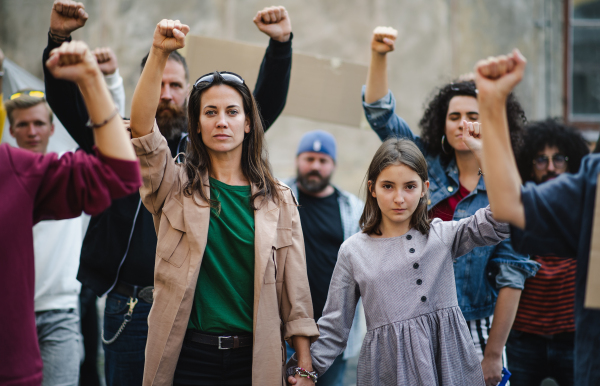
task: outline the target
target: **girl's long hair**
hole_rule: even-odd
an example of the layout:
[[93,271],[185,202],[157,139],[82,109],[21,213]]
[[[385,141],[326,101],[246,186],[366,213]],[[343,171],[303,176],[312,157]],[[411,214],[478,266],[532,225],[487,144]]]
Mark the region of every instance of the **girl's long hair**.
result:
[[184,167],[187,173],[188,180],[184,187],[184,196],[193,197],[196,192],[201,198],[207,202],[211,208],[219,209],[219,202],[206,196],[203,186],[202,175],[210,173],[212,166],[208,150],[199,132],[200,112],[200,103],[203,92],[216,85],[227,85],[238,91],[242,97],[244,113],[250,124],[250,132],[243,135],[241,166],[244,175],[251,183],[257,186],[258,190],[250,199],[250,204],[253,210],[257,209],[254,204],[255,199],[260,196],[264,197],[263,203],[267,200],[272,200],[277,203],[280,198],[280,192],[277,186],[277,182],[273,176],[266,147],[264,145],[264,132],[262,120],[255,99],[245,83],[239,83],[225,79],[217,72],[213,72],[213,82],[202,82],[194,86],[189,96],[188,109],[189,121],[188,125],[189,141],[186,152]]
[[[382,220],[382,214],[376,199],[370,192],[369,185],[374,189],[378,177],[383,170],[389,166],[396,165],[405,165],[417,173],[422,181],[424,187],[425,183],[428,179],[427,163],[422,153],[416,145],[410,140],[402,138],[390,138],[381,145],[375,154],[366,174],[366,199],[364,209],[359,222],[361,228],[363,233],[381,235],[380,225]],[[428,235],[430,227],[430,222],[427,211],[427,205],[429,194],[427,190],[424,195],[420,200],[417,207],[410,220],[410,227],[416,229],[424,235]]]

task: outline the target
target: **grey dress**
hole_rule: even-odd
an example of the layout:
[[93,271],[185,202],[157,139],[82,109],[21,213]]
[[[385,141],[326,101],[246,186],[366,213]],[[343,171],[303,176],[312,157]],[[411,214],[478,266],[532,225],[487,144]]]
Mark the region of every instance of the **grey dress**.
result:
[[457,221],[444,222],[439,219],[433,220],[428,237],[413,229],[402,236],[391,238],[374,238],[362,233],[354,235],[342,244],[331,282],[323,316],[318,320],[321,336],[311,347],[313,366],[319,375],[323,374],[345,347],[359,296],[363,299],[368,331],[363,342],[358,363],[357,385],[364,385],[458,385],[462,386],[485,385],[481,366],[465,321],[458,306],[453,269],[453,259],[463,255],[478,246],[494,245],[509,237],[509,226],[494,220],[488,207],[477,211],[473,216]]

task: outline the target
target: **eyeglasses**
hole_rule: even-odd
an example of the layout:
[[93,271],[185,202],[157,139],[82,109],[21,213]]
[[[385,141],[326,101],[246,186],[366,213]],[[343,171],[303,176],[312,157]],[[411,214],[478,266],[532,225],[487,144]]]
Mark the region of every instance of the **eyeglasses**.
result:
[[[553,164],[556,169],[561,169],[565,167],[569,159],[568,157],[561,154],[556,154],[552,156],[552,160]],[[549,164],[549,159],[546,155],[542,155],[534,158],[533,163],[538,170],[546,170]]]
[[[244,84],[244,79],[239,75],[232,72],[222,71],[224,72],[217,72],[223,79],[239,84]],[[202,76],[195,82],[194,87],[195,87],[200,83],[204,82],[211,83],[214,81],[214,73],[209,73]]]
[[33,97],[44,98],[45,98],[45,93],[41,91],[31,90],[32,91],[27,91],[19,92],[12,94],[9,99],[13,100],[22,96],[28,95]]

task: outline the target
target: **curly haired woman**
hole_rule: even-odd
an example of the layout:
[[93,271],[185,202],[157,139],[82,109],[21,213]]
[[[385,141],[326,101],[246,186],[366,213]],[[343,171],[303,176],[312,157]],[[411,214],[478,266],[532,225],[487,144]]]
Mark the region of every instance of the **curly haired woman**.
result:
[[[422,137],[415,135],[404,120],[395,114],[395,99],[388,89],[387,74],[387,53],[393,51],[397,31],[388,27],[378,27],[374,30],[371,44],[372,54],[363,101],[366,117],[373,129],[382,141],[391,136],[406,137],[414,141],[427,158],[430,186],[429,215],[446,221],[457,220],[473,215],[477,210],[488,205],[486,189],[480,170],[481,148],[470,150],[463,141],[463,131],[467,122],[478,122],[479,112],[476,86],[470,79],[444,85],[429,103],[420,122]],[[496,246],[480,247],[476,248],[463,258],[455,261],[454,270],[459,306],[466,320],[479,355],[487,385],[496,385],[502,379],[502,367],[506,365],[504,358],[504,347],[515,316],[525,279],[535,274],[538,266],[526,256],[518,254],[513,250],[509,239]],[[513,147],[518,150],[521,143],[522,127],[525,121],[524,111],[512,94],[507,101],[507,117]]]

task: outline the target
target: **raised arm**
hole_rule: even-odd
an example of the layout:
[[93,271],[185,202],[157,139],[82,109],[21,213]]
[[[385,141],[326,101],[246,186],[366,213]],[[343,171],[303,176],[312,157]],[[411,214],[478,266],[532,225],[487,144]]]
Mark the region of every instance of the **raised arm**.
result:
[[152,130],[156,112],[160,98],[162,76],[170,53],[185,46],[185,36],[189,31],[189,27],[183,24],[178,20],[171,20],[163,19],[157,25],[154,34],[152,46],[145,65],[133,95],[131,110],[131,132],[133,138],[141,137],[150,133]]
[[500,221],[507,222],[523,230],[525,226],[525,214],[521,196],[521,180],[510,140],[507,118],[506,103],[507,97],[513,89],[522,79],[526,65],[526,60],[516,48],[511,54],[477,62],[475,69],[475,75],[480,113],[480,121],[485,130],[483,142],[482,167],[489,200],[495,218]]
[[48,37],[48,43],[43,53],[43,66],[46,98],[50,106],[67,131],[79,146],[82,149],[88,153],[92,153],[94,143],[93,134],[90,130],[86,130],[85,126],[89,118],[82,96],[76,84],[72,82],[54,77],[45,65],[50,56],[50,52],[66,41],[71,41],[71,33],[84,26],[88,18],[83,4],[68,0],[56,0],[53,5],[51,13],[50,27]]
[[66,43],[50,52],[50,57],[46,63],[47,68],[55,77],[75,82],[81,91],[84,100],[93,126],[94,140],[100,153],[110,158],[135,161],[136,157],[117,110],[113,102],[95,58],[85,43],[76,41]]
[[123,84],[123,79],[119,73],[117,57],[110,47],[100,47],[102,48],[97,48],[92,52],[96,59],[103,74],[110,93],[115,104],[119,110],[120,115],[125,116],[125,92]]
[[394,96],[389,90],[387,68],[387,53],[393,51],[395,42],[397,35],[397,31],[390,27],[376,27],[373,33],[371,44],[371,50],[372,54],[368,72],[366,85],[363,89],[363,107],[367,120],[372,128],[379,137],[383,141],[392,136],[409,138],[414,141],[423,150],[419,139],[410,129],[407,123],[395,113],[396,103]]
[[257,13],[253,21],[261,32],[270,37],[269,44],[262,62],[253,94],[259,107],[264,123],[265,131],[271,126],[281,113],[285,106],[289,88],[292,59],[292,44],[291,21],[286,9],[282,6],[265,8]]
[[438,219],[432,222],[431,229],[451,250],[452,259],[468,253],[476,247],[483,246],[495,245],[506,239],[510,236],[510,230],[508,224],[499,222],[493,218],[489,205],[476,211],[474,215],[462,219],[458,221],[442,221]]
[[387,95],[389,89],[387,67],[387,53],[394,51],[395,41],[397,37],[397,31],[391,27],[386,27],[378,26],[373,32],[371,43],[371,60],[368,71],[365,95],[365,102],[369,104],[373,103]]

